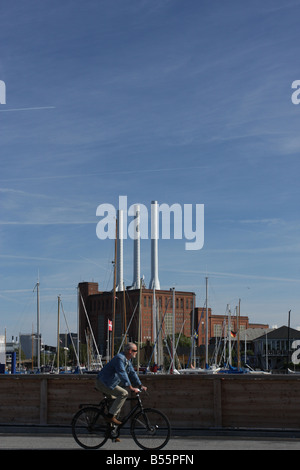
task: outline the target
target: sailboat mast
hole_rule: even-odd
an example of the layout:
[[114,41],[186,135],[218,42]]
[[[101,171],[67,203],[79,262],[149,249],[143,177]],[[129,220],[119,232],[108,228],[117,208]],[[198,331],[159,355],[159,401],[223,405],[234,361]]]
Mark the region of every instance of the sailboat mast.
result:
[[239,303],[237,311],[238,316],[237,319],[237,365],[239,371],[241,366],[240,351],[240,313],[241,303],[241,299],[239,299]]
[[60,329],[60,296],[58,296],[58,311],[57,328],[57,372],[59,375],[59,357],[60,343],[59,339]]
[[111,349],[111,357],[115,356],[114,355],[114,345],[115,327],[115,323],[116,303],[116,273],[117,253],[117,221],[116,219],[116,223],[115,242],[115,250],[114,269],[114,277],[113,296],[113,313],[112,332],[112,337],[111,342],[112,340]]
[[206,277],[206,335],[205,348],[206,346],[205,353],[205,368],[208,368],[208,331],[209,327],[208,322],[208,277]]
[[191,336],[191,352],[190,354],[192,359],[192,363],[195,368],[195,362],[196,364],[195,357],[196,346],[195,339],[196,332],[195,329],[195,294],[193,294],[192,314]]
[[39,287],[40,283],[39,282],[39,277],[38,279],[36,287],[37,285],[37,367],[39,372],[40,370],[40,351],[41,347],[40,338],[40,308],[39,291]]
[[142,300],[142,283],[140,282],[139,301],[139,307],[138,326],[138,336],[137,347],[138,351],[137,356],[137,374],[139,374],[140,362],[140,353],[142,336],[141,331],[141,324],[142,308],[141,304]]
[[79,293],[80,295],[79,288],[78,286],[77,288],[77,353],[78,367],[80,368],[80,341],[79,337],[80,331],[80,311],[79,304],[80,300]]
[[155,286],[153,286],[153,293],[152,312],[152,316],[153,332],[154,350],[154,362],[156,365],[158,360],[157,357],[157,345],[155,341],[155,340],[157,336],[157,306],[155,290]]
[[127,344],[127,321],[126,314],[127,316],[126,305],[126,291],[124,283],[123,284],[123,328],[125,344]]
[[37,288],[37,366],[39,372],[40,366],[40,350],[41,346],[40,341],[40,310],[39,291],[39,273],[38,275],[38,279],[36,284],[33,290],[33,293]]
[[176,313],[175,306],[175,289],[173,286],[172,291],[172,355],[171,361],[172,368],[171,366],[170,372],[172,373],[174,372],[175,364],[175,317]]
[[228,353],[229,357],[228,361],[230,365],[232,365],[231,346],[231,312],[229,304],[228,307],[228,339],[229,349]]

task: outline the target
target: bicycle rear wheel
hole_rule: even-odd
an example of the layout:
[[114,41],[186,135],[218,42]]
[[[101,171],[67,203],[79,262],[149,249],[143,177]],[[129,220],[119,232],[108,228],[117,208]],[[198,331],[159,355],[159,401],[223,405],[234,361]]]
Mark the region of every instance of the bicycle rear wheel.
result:
[[96,449],[104,445],[107,440],[109,436],[109,428],[103,416],[100,412],[98,408],[94,407],[86,407],[77,412],[72,421],[72,433],[75,440],[80,446],[86,449]]
[[139,447],[145,450],[155,450],[162,449],[168,442],[170,438],[171,430],[170,424],[167,417],[161,412],[154,409],[148,408],[137,413],[133,418],[131,424],[131,433],[134,440]]

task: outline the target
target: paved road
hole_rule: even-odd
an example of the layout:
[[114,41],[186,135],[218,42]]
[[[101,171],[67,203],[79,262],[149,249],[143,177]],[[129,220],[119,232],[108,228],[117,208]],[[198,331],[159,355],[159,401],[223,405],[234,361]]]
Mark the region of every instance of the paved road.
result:
[[[300,450],[300,438],[264,437],[238,437],[222,436],[218,437],[214,436],[204,437],[206,436],[184,437],[173,437],[163,451],[170,451],[175,452],[198,450],[296,450]],[[0,434],[0,450],[79,450],[81,449],[70,435],[58,435],[54,434],[46,435],[18,434]],[[117,452],[124,450],[130,450],[135,451],[139,449],[132,439],[132,438],[124,436],[120,443],[113,443],[108,440],[104,447],[98,450],[99,453],[104,450]]]

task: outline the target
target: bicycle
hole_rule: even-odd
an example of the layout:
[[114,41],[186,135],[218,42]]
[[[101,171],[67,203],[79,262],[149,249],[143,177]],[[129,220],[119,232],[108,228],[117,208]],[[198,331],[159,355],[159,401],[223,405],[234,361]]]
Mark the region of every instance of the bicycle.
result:
[[130,431],[131,435],[137,445],[144,450],[158,450],[163,448],[168,442],[170,438],[171,430],[170,424],[168,419],[161,411],[151,408],[144,408],[140,396],[141,390],[136,396],[127,398],[127,400],[136,400],[137,402],[130,412],[124,417],[120,425],[109,423],[105,420],[111,401],[106,395],[98,405],[90,404],[83,404],[79,405],[80,410],[75,414],[72,420],[72,433],[75,440],[80,446],[86,449],[97,449],[103,446],[108,439],[116,440],[119,436],[121,430],[131,418]]

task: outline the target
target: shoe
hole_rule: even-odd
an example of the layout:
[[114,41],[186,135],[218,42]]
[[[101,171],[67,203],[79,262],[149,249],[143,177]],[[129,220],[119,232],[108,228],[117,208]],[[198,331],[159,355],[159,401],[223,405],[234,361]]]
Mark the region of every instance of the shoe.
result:
[[113,415],[113,417],[105,417],[106,422],[112,423],[117,425],[121,425],[122,423],[121,421],[117,420],[117,417],[116,419]]
[[113,442],[121,442],[121,440],[119,438],[115,438]]

